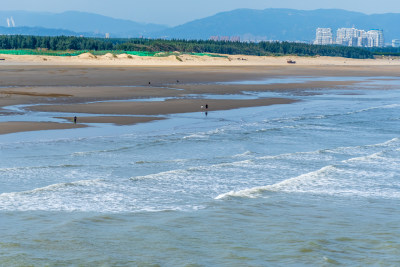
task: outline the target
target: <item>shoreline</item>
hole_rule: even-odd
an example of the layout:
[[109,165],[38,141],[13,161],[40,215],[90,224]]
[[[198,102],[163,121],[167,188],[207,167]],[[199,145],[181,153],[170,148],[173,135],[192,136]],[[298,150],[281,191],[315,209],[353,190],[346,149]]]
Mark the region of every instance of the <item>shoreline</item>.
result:
[[[192,112],[206,112],[201,107],[207,103],[210,107],[208,111],[224,110],[292,103],[297,100],[286,98],[230,99],[229,95],[244,96],[249,93],[271,92],[276,93],[288,92],[292,95],[317,94],[320,89],[350,88],[367,88],[364,83],[372,77],[385,80],[400,78],[400,66],[391,65],[333,66],[289,65],[275,66],[217,66],[213,65],[207,66],[127,66],[121,65],[101,66],[97,65],[89,66],[45,65],[5,65],[0,63],[0,116],[6,119],[8,115],[21,115],[25,112],[5,110],[4,107],[16,105],[31,105],[26,110],[31,111],[47,112],[51,118],[51,112],[65,112],[73,117],[75,113],[93,114],[93,117],[80,116],[80,123],[111,123],[117,125],[129,125],[163,119],[163,117],[151,117]],[[76,128],[73,123],[33,122],[12,122],[7,120],[0,123],[0,134],[27,131]],[[231,83],[237,81],[261,81],[269,78],[273,82],[247,83]],[[391,89],[390,85],[381,85],[379,89]],[[219,99],[212,99],[212,95],[217,95]],[[71,117],[62,116],[68,121]]]

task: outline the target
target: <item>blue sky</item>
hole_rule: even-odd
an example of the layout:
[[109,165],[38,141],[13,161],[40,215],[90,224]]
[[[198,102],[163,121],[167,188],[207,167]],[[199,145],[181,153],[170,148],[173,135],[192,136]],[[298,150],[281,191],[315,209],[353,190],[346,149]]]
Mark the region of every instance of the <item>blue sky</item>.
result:
[[369,14],[374,13],[400,13],[400,0],[394,0],[302,0],[199,0],[197,1],[191,0],[90,0],[1,0],[0,10],[25,10],[36,11],[59,12],[73,10],[96,13],[117,18],[121,18],[141,22],[163,24],[173,26],[193,20],[209,16],[219,12],[242,8],[262,9],[269,8],[288,8],[308,10],[323,8],[337,8],[361,12]]

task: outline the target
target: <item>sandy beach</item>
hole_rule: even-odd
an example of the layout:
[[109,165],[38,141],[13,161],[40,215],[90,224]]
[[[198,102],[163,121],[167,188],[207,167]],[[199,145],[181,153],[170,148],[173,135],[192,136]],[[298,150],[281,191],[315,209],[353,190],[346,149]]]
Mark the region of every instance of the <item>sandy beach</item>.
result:
[[[230,56],[226,58],[183,56],[184,60],[175,62],[175,57],[158,58],[136,57],[94,57],[87,54],[75,57],[10,56],[6,55],[0,56],[6,60],[0,63],[0,113],[4,118],[12,113],[20,114],[21,110],[9,110],[4,107],[15,105],[28,105],[25,110],[34,111],[71,113],[71,117],[65,117],[63,123],[45,122],[20,122],[4,121],[0,122],[0,134],[51,129],[63,129],[79,127],[86,127],[88,123],[113,123],[117,125],[124,125],[147,122],[162,119],[162,115],[192,112],[201,112],[280,104],[290,104],[296,100],[285,98],[241,99],[230,99],[228,95],[240,95],[249,92],[261,92],[288,91],[299,94],[309,93],[322,88],[344,88],[349,85],[362,87],[365,77],[389,77],[396,78],[400,76],[400,60],[394,59],[358,60],[320,57],[312,58],[291,57],[298,64],[287,64],[286,57],[268,57]],[[93,114],[93,117],[80,117],[78,125],[74,125],[71,120],[75,113]],[[285,83],[274,82],[268,83],[258,83],[254,81],[277,78],[286,79]],[[204,95],[227,95],[216,99],[204,99]],[[344,80],[336,80],[335,77],[349,77]],[[201,109],[205,104],[209,105],[209,110]],[[319,77],[331,77],[331,79],[316,79]],[[305,80],[299,80],[298,77],[309,77]],[[253,81],[246,84],[238,81]]]
[[277,57],[267,56],[228,55],[222,55],[222,57],[215,57],[191,55],[186,54],[178,55],[173,55],[162,57],[155,57],[131,56],[126,54],[114,55],[110,53],[102,56],[96,56],[89,53],[85,53],[78,56],[66,57],[45,56],[25,55],[0,55],[8,64],[53,65],[67,64],[70,65],[106,65],[123,66],[138,65],[179,66],[211,66],[225,65],[236,66],[266,66],[287,65],[288,60],[296,61],[296,65],[332,65],[336,66],[351,65],[400,65],[400,58],[386,57],[378,59],[354,59],[338,57],[325,57],[318,56],[310,57],[288,56],[281,56]]

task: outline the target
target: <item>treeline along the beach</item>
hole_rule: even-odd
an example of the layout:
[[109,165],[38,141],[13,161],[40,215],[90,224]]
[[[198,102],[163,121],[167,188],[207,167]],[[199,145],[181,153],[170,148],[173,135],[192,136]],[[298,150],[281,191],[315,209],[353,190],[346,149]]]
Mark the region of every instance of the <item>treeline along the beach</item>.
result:
[[0,49],[46,49],[55,51],[76,50],[83,50],[96,51],[103,50],[165,52],[202,53],[235,54],[266,56],[293,55],[304,56],[328,56],[365,59],[366,58],[373,58],[373,53],[365,49],[352,47],[317,45],[312,45],[303,43],[281,42],[261,42],[257,43],[214,41],[208,40],[173,40],[151,39],[111,39],[91,38],[62,36],[50,37],[34,36],[12,35],[0,35]]
[[399,57],[400,55],[400,47],[386,47],[384,48],[372,48],[368,49],[375,55],[380,56],[395,56]]

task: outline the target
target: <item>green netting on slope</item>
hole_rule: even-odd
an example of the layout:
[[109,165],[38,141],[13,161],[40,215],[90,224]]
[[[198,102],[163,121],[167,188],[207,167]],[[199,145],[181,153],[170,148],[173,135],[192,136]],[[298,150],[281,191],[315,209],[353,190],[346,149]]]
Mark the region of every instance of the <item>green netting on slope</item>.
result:
[[106,55],[104,54],[110,53],[116,55],[125,54],[139,56],[148,56],[152,57],[153,56],[158,56],[156,55],[158,52],[137,51],[131,51],[113,50],[104,50],[102,51],[85,51],[82,53],[90,53],[97,56]]
[[17,50],[0,50],[0,54],[19,55],[35,55],[54,56],[76,56],[83,53],[85,52],[79,51],[73,51],[69,52],[65,51],[51,51],[35,50],[23,49],[19,49]]
[[17,55],[32,55],[55,56],[76,56],[80,55],[84,53],[90,53],[97,56],[106,55],[104,54],[110,53],[118,55],[119,54],[126,54],[140,56],[159,56],[157,52],[135,51],[91,51],[87,50],[77,51],[57,51],[35,50],[24,49],[12,50],[6,50],[2,49],[1,51],[0,49],[0,54]]
[[8,50],[4,49],[0,49],[0,54],[17,55],[31,55],[54,56],[76,56],[80,55],[84,53],[90,53],[94,55],[99,56],[109,53],[117,55],[121,54],[125,54],[137,56],[160,57],[165,57],[173,55],[180,55],[185,54],[198,56],[221,57],[227,57],[221,55],[206,53],[191,53],[169,52],[158,52],[136,51],[116,51],[112,50],[96,51],[83,50],[79,51],[58,51],[38,50],[22,49]]
[[130,55],[141,56],[156,56],[157,53],[158,55],[158,52],[154,52],[140,51],[124,51],[122,52]]
[[189,53],[190,55],[201,56],[217,57],[221,57],[226,58],[227,56],[220,55],[216,54],[204,53]]

